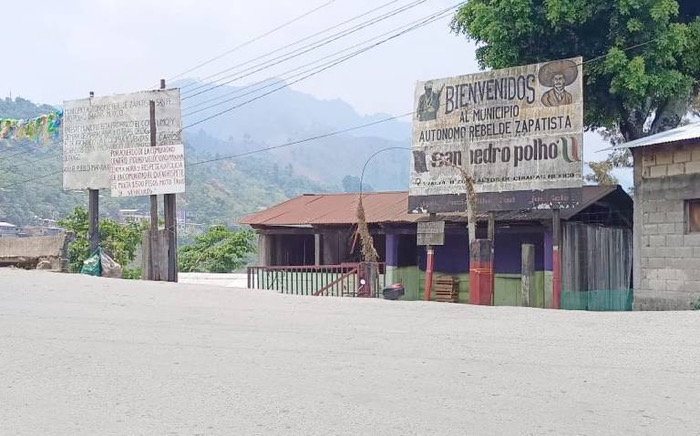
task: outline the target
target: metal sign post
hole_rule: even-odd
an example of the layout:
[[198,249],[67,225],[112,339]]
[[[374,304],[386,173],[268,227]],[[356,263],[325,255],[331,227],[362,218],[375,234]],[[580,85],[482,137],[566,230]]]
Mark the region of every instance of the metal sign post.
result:
[[[167,281],[174,282],[178,282],[177,251],[177,201],[176,194],[170,193],[164,194],[164,214],[166,235],[168,251]],[[166,79],[161,79],[160,84],[160,89],[166,89]]]
[[[88,192],[89,198],[88,209],[89,229],[88,233],[91,253],[95,252],[99,246],[99,189],[89,189]],[[94,96],[94,92],[90,91],[88,96],[92,99]]]
[[433,275],[434,273],[434,246],[440,246],[444,245],[445,231],[445,221],[430,221],[426,222],[417,222],[417,245],[422,246],[426,246],[426,251],[427,255],[426,262],[425,293],[425,301],[431,301]]

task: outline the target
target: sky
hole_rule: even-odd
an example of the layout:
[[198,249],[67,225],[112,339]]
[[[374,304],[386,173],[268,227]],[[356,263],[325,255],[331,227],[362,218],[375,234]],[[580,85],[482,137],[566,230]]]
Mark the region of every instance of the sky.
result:
[[[52,0],[3,3],[3,31],[15,49],[6,51],[6,65],[0,72],[0,96],[21,96],[38,103],[60,104],[65,100],[85,98],[91,90],[98,96],[155,88],[161,78],[205,78],[328,28],[345,29],[370,18],[411,4],[415,0],[398,0],[364,18],[338,28],[339,23],[383,5],[390,0],[65,0],[59,4]],[[387,42],[337,66],[296,84],[292,88],[322,99],[343,99],[361,114],[387,113],[397,115],[412,111],[415,81],[479,72],[474,43],[448,29],[451,14],[441,20]],[[273,77],[283,77],[287,71],[396,29],[456,4],[458,0],[425,0],[422,4],[303,55],[231,83],[238,86]],[[222,54],[290,20],[319,7],[317,11],[278,31],[184,76],[180,74],[203,62]],[[585,158],[600,160],[605,155],[595,152],[606,146],[596,133],[586,136]],[[235,68],[233,73],[249,67],[256,62]],[[325,36],[340,31],[331,29]]]
[[[160,78],[170,78],[304,13],[329,2],[325,0],[69,0],[60,3],[38,0],[31,2],[13,2],[3,5],[3,34],[16,36],[17,53],[0,73],[0,96],[17,95],[39,102],[58,104],[65,100],[85,97],[89,91],[102,95],[140,90],[155,86]],[[469,73],[478,71],[474,56],[474,46],[463,37],[449,32],[449,17],[389,42],[292,87],[324,99],[344,99],[360,113],[404,113],[411,110],[414,84],[417,80]],[[385,0],[336,0],[311,15],[281,30],[188,75],[194,77],[204,77],[322,30],[389,2]],[[243,84],[269,77],[389,31],[455,4],[458,0],[427,0],[422,4],[299,58],[234,83]],[[400,0],[371,15],[381,14],[409,4],[414,0]]]

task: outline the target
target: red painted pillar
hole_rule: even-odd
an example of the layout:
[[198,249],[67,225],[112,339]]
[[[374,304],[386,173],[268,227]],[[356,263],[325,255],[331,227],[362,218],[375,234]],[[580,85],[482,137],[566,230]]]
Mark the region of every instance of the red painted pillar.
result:
[[477,305],[492,305],[493,295],[493,260],[492,241],[485,239],[476,239],[470,243],[470,303]]
[[552,309],[559,309],[561,306],[561,285],[562,281],[561,274],[561,255],[560,251],[561,241],[561,228],[560,213],[559,209],[553,209],[553,249],[552,253],[553,277],[553,286]]
[[425,279],[425,301],[430,301],[431,299],[432,282],[434,269],[434,248],[431,246],[427,246],[426,276]]

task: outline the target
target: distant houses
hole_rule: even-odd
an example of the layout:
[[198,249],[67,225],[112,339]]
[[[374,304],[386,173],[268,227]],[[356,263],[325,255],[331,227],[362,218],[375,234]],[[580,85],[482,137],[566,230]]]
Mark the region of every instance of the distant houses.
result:
[[4,221],[0,221],[0,238],[17,237],[19,233],[19,227],[13,224]]

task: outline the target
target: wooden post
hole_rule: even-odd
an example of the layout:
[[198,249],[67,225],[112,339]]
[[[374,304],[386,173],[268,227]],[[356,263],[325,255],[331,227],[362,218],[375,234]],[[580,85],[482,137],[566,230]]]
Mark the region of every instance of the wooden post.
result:
[[432,286],[434,267],[434,250],[433,246],[426,246],[427,254],[426,265],[425,288],[425,301],[431,301],[431,296]]
[[[149,280],[158,280],[160,275],[159,260],[158,227],[159,229],[158,216],[158,204],[157,195],[150,195],[150,247],[148,255],[149,257]],[[155,101],[150,101],[150,146],[155,148],[157,134],[156,130]]]
[[487,239],[477,239],[470,242],[470,279],[469,283],[470,289],[470,303],[478,305],[492,305],[493,297],[491,290],[493,289],[493,276],[491,252],[492,253],[491,241]]
[[89,205],[88,209],[89,219],[89,234],[90,250],[92,254],[99,246],[99,190],[95,189],[89,189]]
[[321,245],[322,247],[321,240],[321,234],[317,232],[317,233],[314,234],[314,248],[315,264],[316,266],[320,266],[322,262],[321,251]]
[[[94,252],[99,246],[99,189],[89,189],[88,192],[89,197],[88,212],[88,221],[89,225],[88,236],[90,247],[90,253]],[[90,99],[94,97],[94,92],[90,90],[89,95]]]
[[529,307],[534,300],[535,282],[534,278],[535,272],[535,246],[532,244],[522,244],[521,249],[522,254],[521,259],[521,307]]
[[272,266],[272,235],[267,234],[263,233],[259,233],[258,238],[258,262],[259,266]]
[[164,209],[166,236],[168,248],[167,257],[167,281],[174,282],[178,282],[177,255],[177,230],[176,207],[176,194],[164,194]]
[[561,275],[561,256],[560,252],[561,238],[561,230],[560,209],[553,209],[553,249],[552,253],[553,277],[553,289],[552,308],[557,309],[561,308],[561,284],[562,280]]
[[[177,251],[177,198],[176,194],[164,194],[164,213],[166,236],[168,248],[167,259],[167,280],[171,282],[178,282]],[[166,89],[166,84],[165,79],[161,79],[160,84],[160,90]]]
[[488,226],[487,231],[488,239],[491,245],[491,253],[489,269],[492,278],[490,282],[491,288],[488,290],[491,296],[491,305],[494,305],[495,291],[495,270],[494,266],[495,262],[495,212],[489,210],[488,217]]
[[492,241],[492,244],[495,240],[495,212],[491,211],[488,214],[488,239]]

